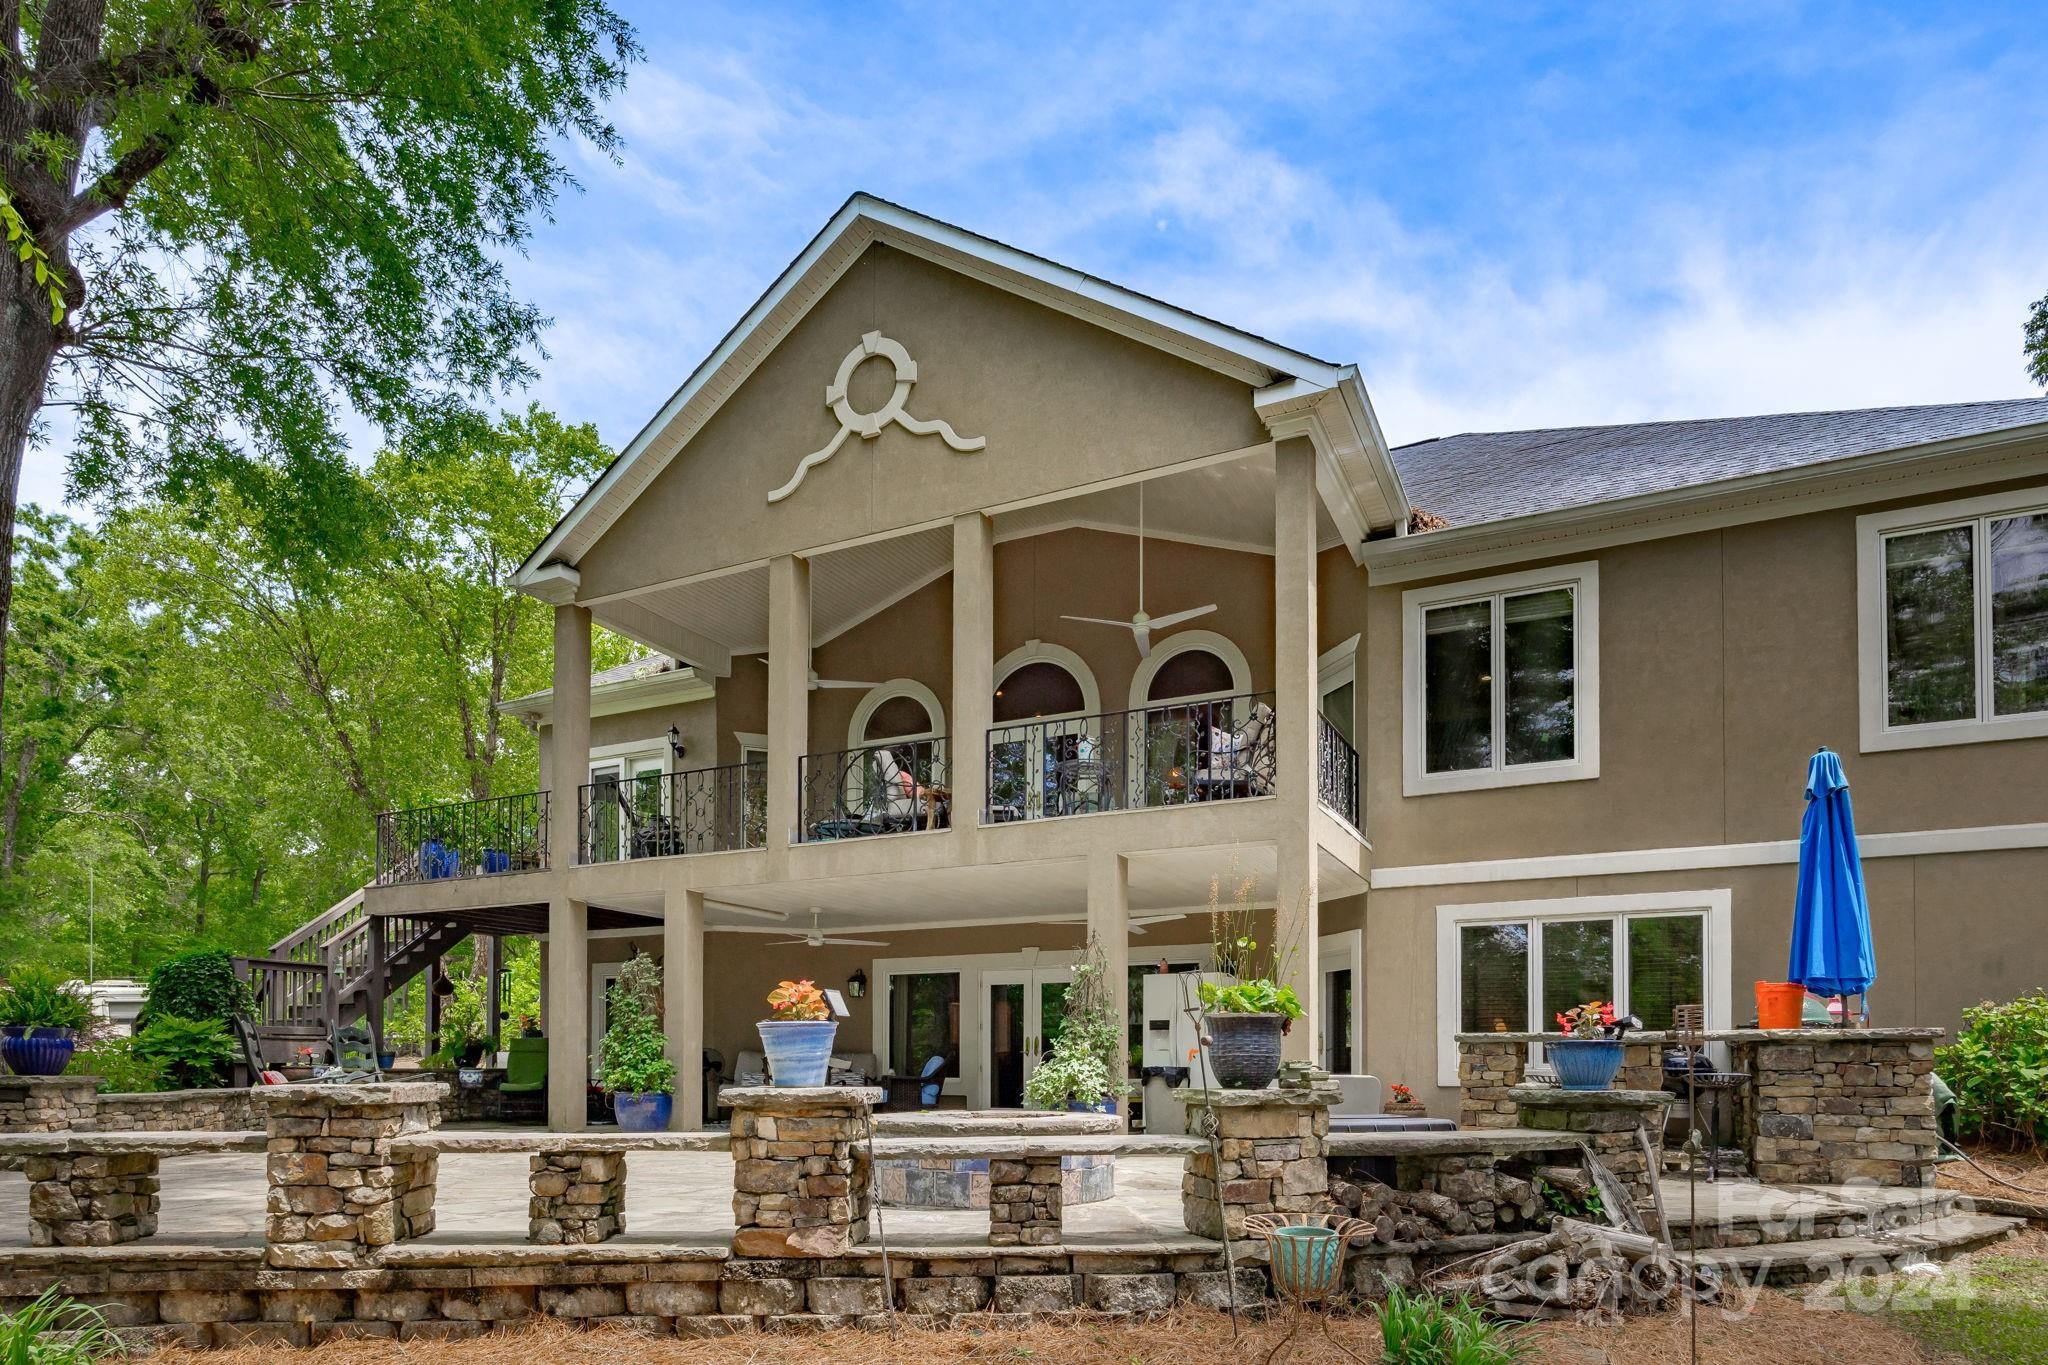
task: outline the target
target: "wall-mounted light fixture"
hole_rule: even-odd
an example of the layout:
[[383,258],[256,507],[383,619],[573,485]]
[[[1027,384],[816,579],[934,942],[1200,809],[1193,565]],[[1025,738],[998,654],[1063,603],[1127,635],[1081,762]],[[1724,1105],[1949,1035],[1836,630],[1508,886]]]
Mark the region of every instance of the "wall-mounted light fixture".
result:
[[668,742],[674,758],[679,760],[683,758],[686,752],[681,733],[677,726],[671,725],[668,730]]
[[863,969],[856,969],[848,979],[846,985],[846,995],[852,999],[859,999],[864,997],[867,991],[868,984],[868,978]]

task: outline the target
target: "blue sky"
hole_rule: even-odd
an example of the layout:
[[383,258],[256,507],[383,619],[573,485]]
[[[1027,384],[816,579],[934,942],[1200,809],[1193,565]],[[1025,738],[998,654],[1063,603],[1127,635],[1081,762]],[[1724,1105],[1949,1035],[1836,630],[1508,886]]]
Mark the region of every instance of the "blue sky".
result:
[[[2018,347],[2028,301],[2048,291],[2048,36],[2028,6],[1988,4],[1263,5],[705,5],[616,2],[640,28],[647,55],[613,112],[627,142],[622,166],[572,148],[583,192],[566,195],[514,277],[555,319],[533,396],[622,445],[853,189],[862,189],[1333,359],[1359,362],[1389,438],[1397,443],[1458,431],[2029,395]],[[32,456],[23,494],[50,500],[62,489],[59,453]]]

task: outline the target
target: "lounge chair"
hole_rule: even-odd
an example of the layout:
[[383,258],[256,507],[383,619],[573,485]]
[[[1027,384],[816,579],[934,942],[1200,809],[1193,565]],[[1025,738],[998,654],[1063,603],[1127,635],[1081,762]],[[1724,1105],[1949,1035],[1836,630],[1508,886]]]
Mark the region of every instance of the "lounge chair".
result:
[[511,1119],[514,1108],[538,1118],[545,1110],[548,1067],[547,1040],[543,1037],[514,1037],[507,1042],[507,1072],[499,1088],[503,1115]]
[[333,1065],[316,1069],[312,1075],[293,1084],[365,1084],[381,1082],[383,1078],[371,1032],[368,1027],[361,1025],[342,1025],[333,1029],[331,1047],[335,1061]]

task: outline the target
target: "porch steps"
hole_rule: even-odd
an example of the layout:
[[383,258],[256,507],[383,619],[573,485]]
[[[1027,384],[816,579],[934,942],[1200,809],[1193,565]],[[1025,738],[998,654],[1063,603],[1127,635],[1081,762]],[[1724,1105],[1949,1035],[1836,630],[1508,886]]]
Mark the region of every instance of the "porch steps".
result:
[[1807,1240],[1698,1251],[1700,1261],[1719,1266],[1725,1274],[1751,1284],[1794,1285],[1859,1273],[1879,1262],[1893,1270],[1918,1261],[1944,1261],[2012,1237],[2026,1225],[2022,1219],[1987,1214],[1954,1213],[1864,1236],[1827,1236]]

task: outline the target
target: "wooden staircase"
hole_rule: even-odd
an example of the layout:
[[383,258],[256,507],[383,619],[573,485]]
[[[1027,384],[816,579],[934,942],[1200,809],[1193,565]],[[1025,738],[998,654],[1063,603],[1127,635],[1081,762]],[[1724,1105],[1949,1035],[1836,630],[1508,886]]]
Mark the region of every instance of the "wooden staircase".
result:
[[265,957],[235,959],[237,973],[250,985],[256,1002],[255,1033],[266,1058],[281,1060],[308,1043],[321,1052],[335,1027],[367,1017],[374,994],[388,996],[408,983],[470,933],[454,920],[434,917],[382,916],[383,949],[382,979],[379,983],[374,938],[380,929],[364,911],[364,890],[359,889],[272,946]]

